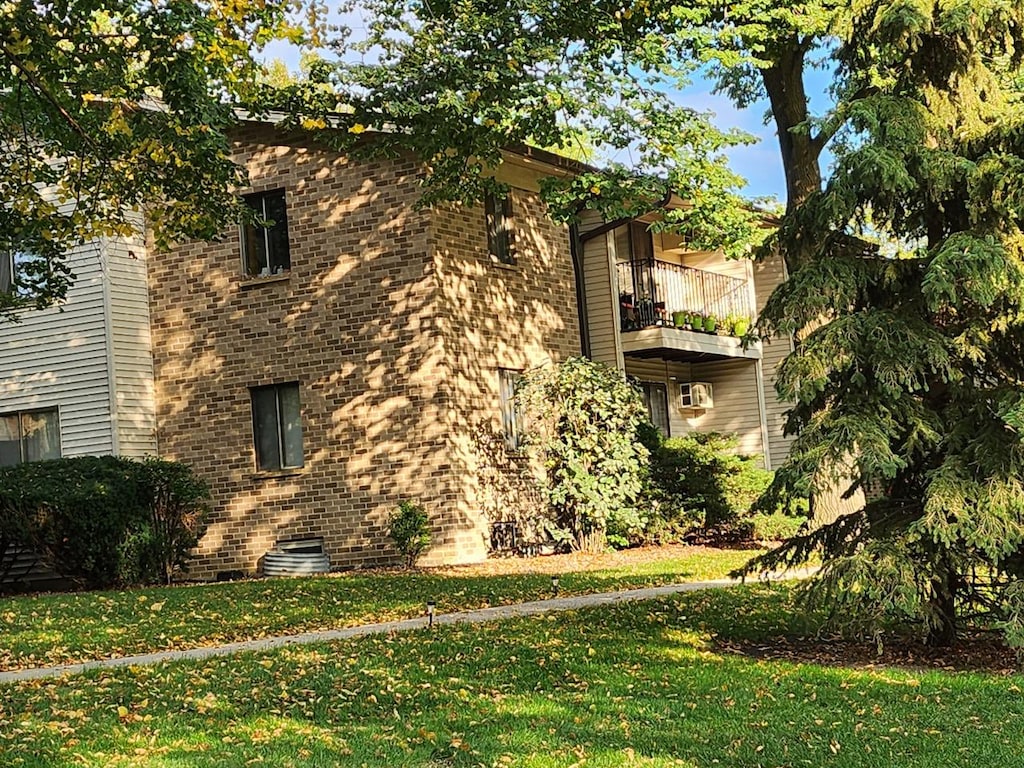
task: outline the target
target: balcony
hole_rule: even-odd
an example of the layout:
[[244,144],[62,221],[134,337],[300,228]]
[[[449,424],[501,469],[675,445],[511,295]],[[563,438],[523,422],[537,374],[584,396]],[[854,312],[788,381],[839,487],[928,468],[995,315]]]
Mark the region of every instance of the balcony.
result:
[[[682,361],[695,361],[734,358],[760,359],[761,347],[759,343],[744,345],[739,338],[728,335],[723,326],[727,319],[742,319],[750,323],[755,313],[748,281],[740,278],[653,259],[637,262],[621,262],[617,264],[620,322],[623,353],[637,357],[657,357]],[[710,333],[677,326],[676,321],[686,317],[692,316],[715,319],[715,333]]]

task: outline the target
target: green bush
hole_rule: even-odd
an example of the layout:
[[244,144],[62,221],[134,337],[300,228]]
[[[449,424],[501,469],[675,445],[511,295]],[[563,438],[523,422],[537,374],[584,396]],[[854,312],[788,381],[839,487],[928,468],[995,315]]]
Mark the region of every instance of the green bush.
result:
[[757,457],[735,454],[736,438],[715,433],[694,433],[683,437],[664,439],[651,447],[651,460],[647,480],[647,495],[653,511],[651,523],[648,527],[648,538],[662,540],[677,539],[696,532],[706,535],[744,538],[751,535],[750,508],[771,481],[772,473],[760,467]]
[[791,514],[781,511],[776,511],[770,514],[762,513],[755,513],[751,518],[753,530],[753,538],[758,541],[771,542],[783,541],[796,535],[807,520],[806,515]]
[[398,551],[406,558],[406,568],[412,568],[416,560],[429,546],[431,542],[431,537],[428,516],[423,507],[407,500],[401,502],[389,519],[389,537],[393,540]]
[[18,543],[31,549],[54,571],[82,585],[93,588],[162,582],[167,581],[175,569],[184,567],[187,554],[203,532],[208,492],[205,485],[184,465],[156,460],[143,462],[112,456],[89,456],[28,463],[0,469],[0,542]]
[[131,573],[128,569],[130,564],[134,565],[133,583],[152,583],[158,575],[160,580],[169,585],[176,573],[186,570],[189,555],[205,531],[208,517],[209,489],[205,482],[195,475],[187,465],[158,459],[148,459],[140,465],[135,463],[149,520],[134,530],[126,544],[122,566],[122,576]]
[[637,430],[647,419],[640,393],[615,368],[583,358],[571,358],[560,364],[525,373],[517,398],[528,416],[527,446],[537,454],[544,467],[542,483],[550,517],[548,528],[577,551],[602,551],[608,543],[624,547],[644,529],[646,521],[638,504],[643,486],[642,480],[648,457],[646,448],[637,440]]

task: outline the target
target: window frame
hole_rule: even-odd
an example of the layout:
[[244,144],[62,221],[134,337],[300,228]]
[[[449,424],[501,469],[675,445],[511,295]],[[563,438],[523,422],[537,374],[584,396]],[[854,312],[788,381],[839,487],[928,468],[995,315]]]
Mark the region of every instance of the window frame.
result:
[[484,198],[484,210],[488,252],[493,261],[508,266],[516,266],[516,256],[514,251],[513,222],[513,212],[511,192],[500,195],[490,191]]
[[[671,416],[670,403],[668,395],[668,385],[664,382],[640,380],[640,385],[643,399],[651,424],[661,432],[666,437],[671,437]],[[652,394],[656,389],[663,397],[665,420],[664,429],[655,421]]]
[[[239,235],[242,271],[245,276],[252,279],[275,277],[288,274],[291,270],[291,252],[287,210],[288,206],[287,190],[282,187],[247,194],[242,196],[246,204],[256,213],[258,218],[263,221],[274,221],[273,226],[262,226],[253,222],[244,222],[240,224]],[[253,238],[262,238],[263,248],[263,258],[257,271],[250,271],[249,235],[251,231]],[[280,199],[283,216],[280,221],[269,216],[267,202]],[[276,254],[277,248],[274,244],[282,234],[284,244],[283,265],[274,266],[275,256],[279,258],[282,254]]]
[[[266,473],[296,471],[305,467],[305,454],[304,435],[302,427],[302,413],[301,388],[299,382],[293,381],[274,384],[249,387],[254,461],[257,472]],[[277,462],[275,466],[267,462],[262,453],[260,417],[257,406],[257,394],[274,392],[274,424],[276,435]],[[294,389],[297,411],[294,415],[298,426],[298,444],[300,459],[298,464],[287,464],[286,426],[288,414],[283,413],[281,392],[288,389]]]
[[509,454],[521,454],[525,445],[525,415],[516,400],[516,392],[523,373],[521,369],[503,368],[498,368],[499,402],[499,409],[502,427],[502,434],[506,450]]
[[[63,457],[62,432],[60,426],[60,406],[50,406],[52,407],[33,408],[0,413],[0,419],[13,418],[17,420],[19,456],[18,461],[13,464],[5,464],[0,461],[0,466],[14,466],[32,461],[53,460]],[[26,434],[24,426],[24,418],[39,414],[52,414],[55,423],[56,437],[56,447],[57,455],[42,459],[30,459],[26,457]]]

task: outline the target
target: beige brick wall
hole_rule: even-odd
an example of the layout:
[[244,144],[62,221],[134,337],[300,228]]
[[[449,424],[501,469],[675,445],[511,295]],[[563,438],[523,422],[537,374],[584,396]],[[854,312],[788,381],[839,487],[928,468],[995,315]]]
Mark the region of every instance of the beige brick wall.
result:
[[[278,540],[323,535],[334,565],[348,567],[396,561],[383,523],[398,501],[409,497],[425,505],[433,520],[436,544],[423,562],[461,562],[485,556],[486,514],[496,504],[488,477],[505,476],[483,468],[479,430],[500,430],[496,367],[525,367],[578,352],[579,337],[566,232],[548,222],[535,193],[516,192],[517,267],[505,270],[489,262],[481,209],[415,210],[420,166],[408,159],[360,163],[304,142],[288,142],[263,127],[240,136],[239,158],[249,166],[252,191],[286,189],[291,262],[288,275],[260,280],[243,276],[237,227],[228,227],[221,242],[184,244],[149,260],[149,274],[160,454],[190,463],[213,487],[214,514],[189,575],[206,579],[223,570],[256,570],[258,558]],[[249,388],[296,381],[300,387],[305,467],[267,474],[256,471]]]
[[551,223],[537,191],[512,188],[514,267],[496,263],[488,253],[483,208],[453,207],[436,213],[433,243],[443,311],[440,323],[446,358],[450,361],[453,391],[452,463],[461,487],[451,529],[459,531],[459,550],[465,555],[482,556],[489,540],[489,522],[514,519],[522,524],[536,513],[541,502],[531,478],[532,470],[522,457],[510,456],[505,448],[500,417],[499,368],[526,370],[580,354],[580,338],[573,268],[567,229]]

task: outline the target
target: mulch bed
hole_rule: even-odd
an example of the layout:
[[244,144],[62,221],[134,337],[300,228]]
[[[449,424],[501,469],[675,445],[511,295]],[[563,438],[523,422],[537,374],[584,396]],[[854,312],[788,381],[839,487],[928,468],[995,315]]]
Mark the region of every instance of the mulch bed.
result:
[[775,638],[768,644],[716,639],[715,646],[717,650],[763,660],[777,660],[848,668],[877,669],[939,670],[957,672],[982,672],[1001,675],[1017,674],[1024,668],[1015,650],[1006,647],[997,633],[985,632],[973,632],[961,636],[953,648],[933,648],[918,641],[902,638],[884,638],[881,649],[871,641],[857,641],[835,637]]

